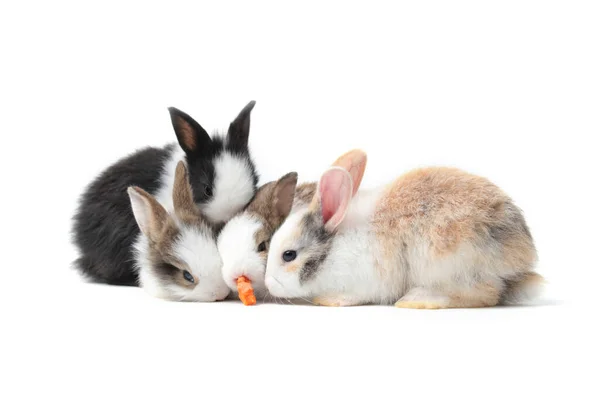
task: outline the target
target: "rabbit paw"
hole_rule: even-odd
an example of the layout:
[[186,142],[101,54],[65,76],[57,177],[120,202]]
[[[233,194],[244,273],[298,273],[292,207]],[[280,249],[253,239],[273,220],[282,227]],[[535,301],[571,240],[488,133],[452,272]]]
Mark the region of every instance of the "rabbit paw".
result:
[[395,303],[395,307],[401,308],[422,309],[435,309],[448,308],[450,302],[448,297],[443,295],[437,294],[423,288],[413,288],[399,300]]
[[313,303],[316,305],[333,307],[337,307],[352,306],[360,303],[350,298],[343,296],[339,296],[333,295],[331,296],[320,296],[313,298]]

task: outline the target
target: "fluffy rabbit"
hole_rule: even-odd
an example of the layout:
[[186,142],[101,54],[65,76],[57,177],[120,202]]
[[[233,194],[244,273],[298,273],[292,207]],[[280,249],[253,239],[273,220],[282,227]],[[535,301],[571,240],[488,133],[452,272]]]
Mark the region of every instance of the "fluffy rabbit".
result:
[[532,270],[537,258],[533,241],[522,214],[507,195],[486,179],[453,168],[427,168],[414,170],[375,190],[357,192],[366,166],[366,154],[358,149],[341,156],[336,165],[322,175],[315,195],[309,207],[289,216],[272,238],[267,264],[265,283],[272,295],[287,298],[312,298],[317,305],[344,306],[372,303],[387,304],[395,302],[397,307],[430,309],[465,307],[482,307],[519,301],[540,287],[543,278]]
[[155,198],[139,187],[129,187],[128,192],[134,216],[141,231],[135,242],[135,262],[134,266],[138,273],[140,286],[153,296],[178,301],[212,301],[224,299],[229,293],[229,289],[222,279],[221,271],[222,263],[216,244],[216,236],[215,227],[206,220],[196,205],[184,162],[180,161],[176,168],[172,194],[173,212],[169,213]]
[[226,136],[214,135],[212,139],[202,127],[188,115],[174,108],[169,109],[172,122],[179,144],[172,144],[162,148],[148,148],[140,150],[114,164],[99,175],[89,186],[84,193],[74,219],[73,235],[74,241],[80,252],[80,257],[75,263],[76,268],[88,279],[95,282],[122,285],[137,285],[137,274],[133,267],[132,244],[140,231],[134,219],[127,193],[127,187],[136,186],[144,189],[169,211],[173,208],[171,196],[173,188],[174,174],[177,163],[182,160],[186,162],[189,172],[194,201],[208,220],[213,223],[222,223],[244,208],[255,194],[258,178],[248,150],[248,139],[250,124],[250,114],[256,102],[251,101],[230,125]]
[[232,218],[225,226],[219,235],[218,244],[219,251],[223,260],[223,277],[228,286],[235,292],[237,277],[246,276],[251,280],[256,295],[259,299],[267,294],[264,279],[269,244],[272,236],[287,217],[290,212],[295,212],[303,207],[308,206],[316,190],[316,183],[300,184],[296,190],[297,175],[294,171],[283,176],[279,180],[267,183],[259,188],[255,197],[243,212]]

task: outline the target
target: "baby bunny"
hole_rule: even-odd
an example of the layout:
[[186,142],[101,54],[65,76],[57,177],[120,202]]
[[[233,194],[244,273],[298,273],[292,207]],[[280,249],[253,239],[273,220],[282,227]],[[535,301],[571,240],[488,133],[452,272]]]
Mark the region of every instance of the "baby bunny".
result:
[[507,195],[486,179],[453,168],[425,168],[411,171],[385,186],[371,191],[357,192],[366,166],[366,154],[358,149],[341,156],[336,165],[322,175],[315,195],[309,207],[289,216],[272,238],[267,264],[265,284],[272,295],[285,298],[312,298],[317,305],[346,306],[371,303],[388,304],[395,302],[396,307],[430,309],[468,307],[483,307],[519,301],[539,288],[543,280],[533,269],[537,258],[533,241],[522,214]]
[[215,228],[209,224],[196,205],[184,162],[180,161],[176,168],[172,196],[174,212],[170,213],[152,196],[139,187],[131,187],[127,189],[135,219],[142,233],[138,235],[135,244],[135,262],[134,266],[138,273],[140,286],[153,296],[176,301],[212,301],[224,299],[229,293],[229,289],[223,280],[221,274],[222,262],[216,244],[216,235]]
[[179,161],[184,160],[188,168],[194,201],[208,220],[213,223],[223,223],[244,208],[255,194],[258,178],[248,150],[248,139],[250,124],[250,113],[256,103],[251,100],[230,125],[226,136],[215,135],[211,138],[205,130],[190,116],[174,108],[169,109],[174,130],[178,140],[178,145],[170,144],[163,148],[144,148],[120,160],[100,174],[89,186],[84,193],[74,218],[73,237],[81,255],[74,265],[85,277],[94,282],[121,285],[136,285],[138,276],[133,266],[132,244],[139,231],[133,216],[126,189],[131,186],[141,187],[154,197],[168,212],[172,211],[172,196],[175,167]]
[[294,171],[285,175],[278,180],[267,183],[260,187],[252,201],[243,212],[234,217],[225,225],[218,238],[218,246],[223,262],[223,277],[228,286],[236,293],[236,283],[238,277],[245,276],[251,281],[256,297],[260,298],[266,296],[267,292],[264,283],[264,278],[267,261],[267,254],[271,237],[287,217],[290,212],[294,212],[308,205],[314,195],[316,188],[316,183],[300,184],[296,190],[297,175]]

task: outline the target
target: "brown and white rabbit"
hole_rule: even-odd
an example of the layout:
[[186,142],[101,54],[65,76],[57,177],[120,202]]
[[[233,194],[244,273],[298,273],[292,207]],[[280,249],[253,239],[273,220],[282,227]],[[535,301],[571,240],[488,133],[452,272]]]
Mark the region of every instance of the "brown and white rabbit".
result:
[[229,293],[229,289],[222,279],[221,271],[222,263],[216,244],[216,229],[200,211],[195,202],[188,172],[184,162],[180,161],[176,166],[172,196],[173,210],[170,214],[154,197],[139,187],[129,187],[128,192],[135,219],[141,231],[134,244],[135,261],[134,266],[138,274],[140,286],[153,296],[176,301],[212,301],[224,299]]
[[223,262],[222,274],[226,283],[235,293],[237,278],[244,275],[251,280],[256,297],[260,299],[266,296],[267,292],[264,281],[270,239],[290,213],[308,206],[313,197],[316,190],[316,183],[303,183],[296,188],[297,180],[297,173],[290,172],[279,179],[262,185],[258,190],[254,198],[245,210],[229,220],[220,233],[218,240],[218,246]]
[[397,307],[431,309],[465,307],[482,307],[519,301],[539,288],[543,280],[533,269],[537,258],[533,241],[522,214],[507,195],[486,179],[452,168],[427,168],[414,170],[375,190],[358,191],[366,164],[366,154],[358,149],[347,153],[322,175],[315,195],[309,207],[289,216],[272,238],[267,264],[265,284],[272,295],[285,298],[311,298],[319,305],[340,306],[395,303]]

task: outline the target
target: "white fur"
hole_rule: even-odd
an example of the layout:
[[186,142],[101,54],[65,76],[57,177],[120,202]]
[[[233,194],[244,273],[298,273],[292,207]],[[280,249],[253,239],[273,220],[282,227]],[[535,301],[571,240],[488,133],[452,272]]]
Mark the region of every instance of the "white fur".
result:
[[179,161],[185,161],[185,152],[178,146],[175,145],[167,161],[163,167],[160,178],[160,188],[154,196],[159,203],[171,214],[173,211],[173,189],[175,178],[176,167]]
[[150,211],[143,197],[130,187],[128,193],[134,217],[139,227],[142,232],[147,232],[150,228]]
[[150,249],[148,240],[145,235],[139,233],[134,244],[135,261],[134,266],[138,273],[138,283],[146,292],[152,296],[165,299],[170,299],[170,294],[166,287],[161,284],[160,279],[152,274],[152,269],[150,261],[148,258],[149,250]]
[[368,299],[372,301],[391,300],[381,299],[384,283],[379,278],[374,267],[374,262],[377,255],[377,247],[374,243],[375,239],[370,232],[368,221],[381,194],[383,188],[371,191],[359,192],[355,197],[349,207],[344,220],[339,227],[339,231],[334,240],[327,259],[322,266],[321,270],[317,272],[318,278],[312,279],[304,284],[300,284],[298,273],[286,273],[282,256],[283,252],[289,249],[295,249],[292,237],[297,230],[300,222],[308,210],[304,209],[289,216],[272,238],[267,265],[265,282],[268,289],[275,297],[309,297],[316,294],[331,293],[339,293],[342,285],[344,293],[351,293],[359,299]]
[[134,244],[135,250],[135,267],[138,271],[140,286],[152,296],[177,301],[214,301],[224,299],[229,293],[229,289],[223,280],[221,274],[222,262],[215,241],[210,235],[195,227],[180,225],[181,235],[179,239],[174,245],[173,253],[180,260],[182,265],[192,274],[197,281],[196,286],[192,289],[185,288],[173,283],[167,283],[153,273],[152,267],[148,259],[149,245],[147,238],[141,233]]
[[[255,190],[251,168],[246,159],[225,151],[214,160],[215,177],[213,184],[213,196],[207,204],[200,205],[201,211],[213,223],[225,222],[242,209],[251,199]],[[173,210],[173,203],[172,196],[176,167],[179,161],[185,160],[185,154],[182,149],[176,146],[169,157],[163,168],[160,179],[160,187],[155,197],[159,203],[163,205],[170,214]]]
[[243,213],[230,220],[221,232],[218,241],[218,248],[223,260],[222,276],[226,283],[233,291],[237,291],[236,281],[238,277],[245,276],[250,279],[256,296],[259,297],[266,294],[266,288],[264,284],[265,266],[265,260],[257,251],[257,245],[254,236],[257,231],[262,228],[262,224],[259,220],[248,213]]
[[223,280],[221,275],[222,261],[214,238],[206,233],[196,228],[186,227],[181,226],[182,234],[174,246],[174,254],[188,267],[188,271],[197,279],[197,283],[193,290],[188,290],[180,286],[175,287],[179,290],[174,290],[175,294],[181,296],[181,300],[192,301],[208,301],[221,300],[228,295],[229,289]]
[[245,158],[238,157],[224,151],[214,162],[215,174],[213,189],[213,197],[211,201],[201,207],[202,212],[213,222],[224,222],[228,220],[238,212],[250,201],[254,194],[255,189],[250,166]]
[[503,299],[503,304],[509,305],[533,303],[543,295],[546,289],[546,281],[538,282],[535,281],[521,284],[518,288],[507,293]]

